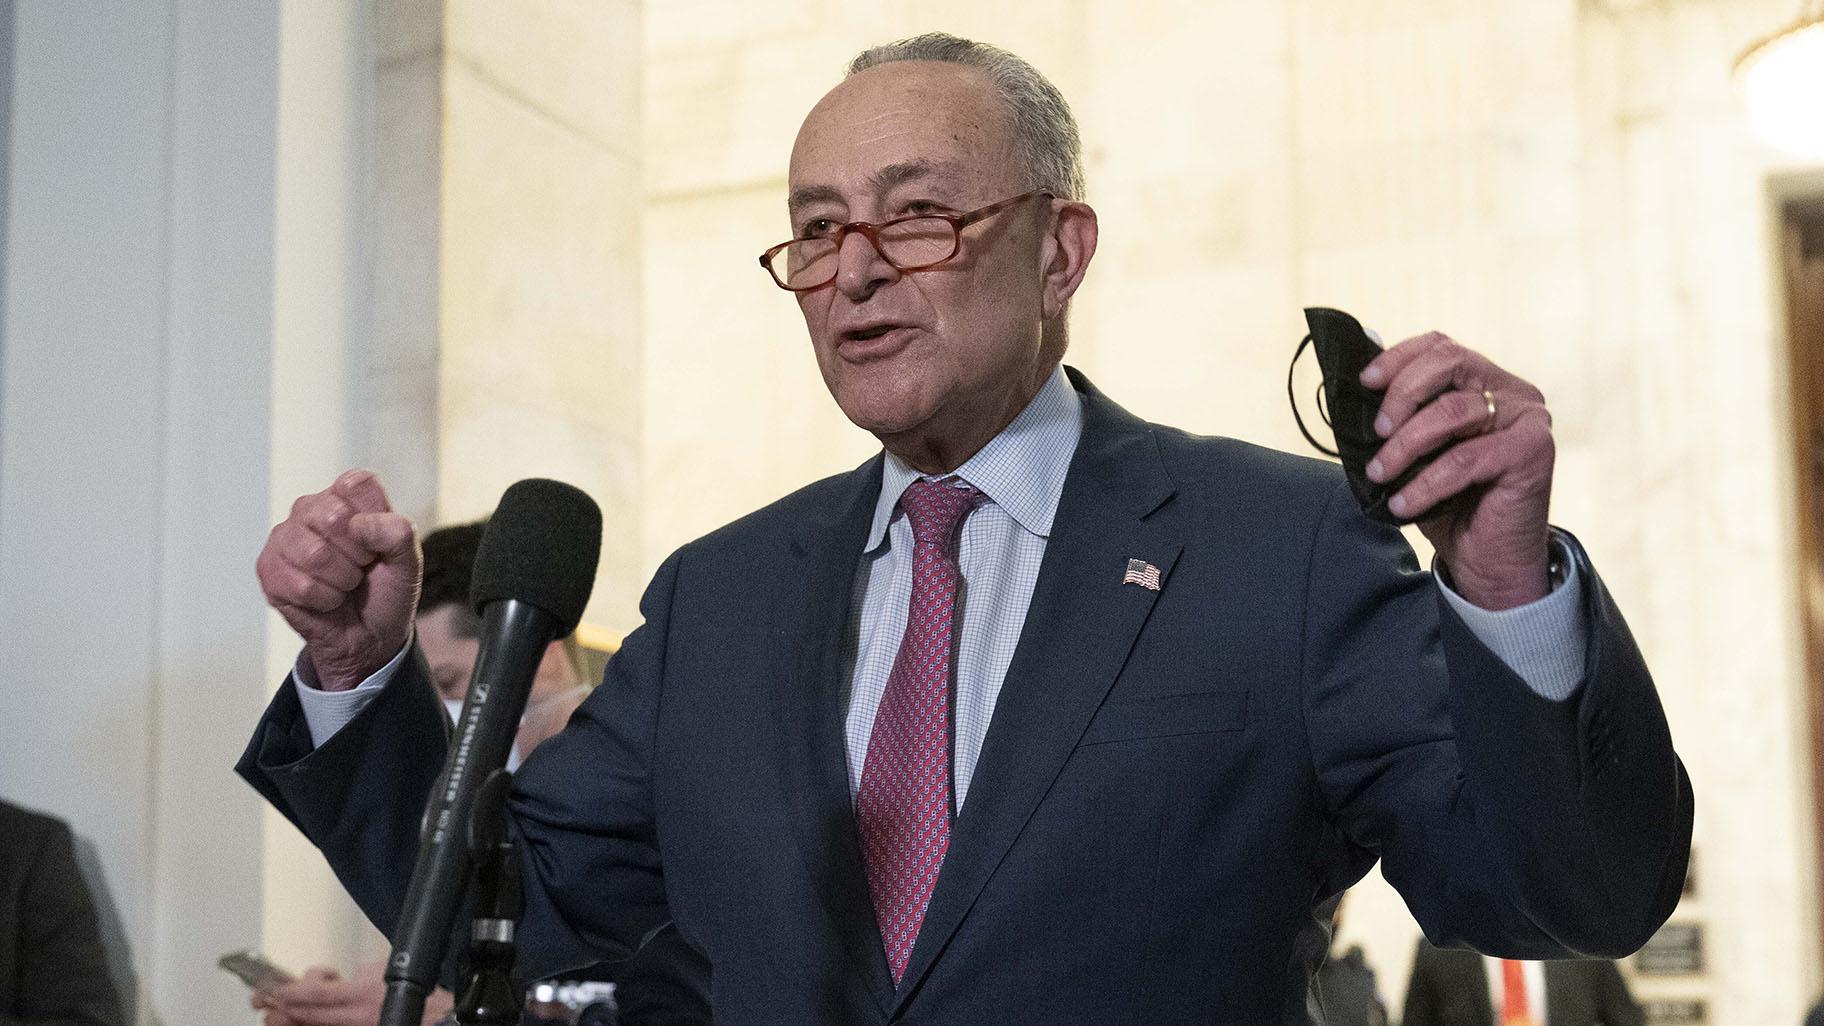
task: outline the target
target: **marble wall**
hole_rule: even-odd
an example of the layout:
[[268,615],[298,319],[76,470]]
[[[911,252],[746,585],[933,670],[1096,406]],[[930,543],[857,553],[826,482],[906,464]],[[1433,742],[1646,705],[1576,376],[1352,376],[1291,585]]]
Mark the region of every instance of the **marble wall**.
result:
[[453,0],[443,5],[437,268],[438,521],[489,514],[507,485],[524,476],[549,476],[575,483],[601,502],[607,527],[590,619],[624,624],[648,573],[641,568],[640,435],[644,391],[641,298],[641,59],[639,7],[633,0],[552,0],[504,5],[477,0]]
[[[1712,971],[1703,981],[1642,981],[1641,993],[1706,998],[1719,1025],[1794,1022],[1820,985],[1806,787],[1782,327],[1768,210],[1791,170],[1750,135],[1727,74],[1738,50],[1793,15],[1786,0],[1505,0],[1067,1],[1039,4],[732,3],[681,0],[646,7],[642,566],[650,569],[673,547],[811,479],[863,460],[876,445],[842,420],[821,387],[793,303],[754,266],[754,255],[783,236],[784,163],[798,122],[854,52],[874,42],[938,28],[1009,46],[1049,74],[1075,106],[1086,142],[1091,200],[1102,217],[1101,249],[1077,303],[1070,360],[1138,414],[1296,450],[1303,446],[1284,407],[1284,375],[1305,304],[1340,305],[1394,337],[1445,329],[1542,386],[1553,404],[1560,450],[1554,517],[1586,541],[1654,664],[1677,739],[1698,787],[1699,890],[1679,916],[1706,924]],[[1363,885],[1344,932],[1366,944],[1396,1002],[1416,930],[1378,874]]]

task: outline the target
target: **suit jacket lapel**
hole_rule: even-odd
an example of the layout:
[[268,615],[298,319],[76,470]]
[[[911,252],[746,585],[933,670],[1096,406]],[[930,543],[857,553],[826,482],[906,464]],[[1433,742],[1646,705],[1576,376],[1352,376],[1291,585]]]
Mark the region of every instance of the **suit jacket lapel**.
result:
[[1166,580],[1181,549],[1180,535],[1165,512],[1155,513],[1174,493],[1149,427],[1096,392],[1083,377],[1072,372],[1073,382],[1085,393],[1083,434],[1069,472],[1018,647],[1002,687],[965,804],[953,828],[950,844],[894,1007],[909,1000],[1046,793],[1117,676],[1159,593],[1122,582],[1129,557],[1151,562]]
[[880,487],[882,460],[878,457],[851,474],[846,500],[832,504],[829,517],[806,520],[791,537],[788,562],[798,568],[775,582],[774,636],[792,640],[780,646],[784,662],[772,676],[780,683],[780,733],[786,790],[794,809],[800,850],[842,944],[878,1005],[885,1009],[894,990],[873,912],[854,821],[847,772],[842,695],[841,641],[848,624],[855,575]]

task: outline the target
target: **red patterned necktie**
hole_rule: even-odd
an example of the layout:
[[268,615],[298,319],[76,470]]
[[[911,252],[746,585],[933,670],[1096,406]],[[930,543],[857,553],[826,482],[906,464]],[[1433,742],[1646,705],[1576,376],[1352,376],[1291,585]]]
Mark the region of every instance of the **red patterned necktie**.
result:
[[906,628],[872,726],[856,803],[857,822],[874,909],[895,985],[902,979],[948,845],[950,829],[949,689],[956,592],[960,577],[956,553],[961,523],[984,495],[952,477],[940,482],[915,481],[899,499],[914,534],[912,591]]

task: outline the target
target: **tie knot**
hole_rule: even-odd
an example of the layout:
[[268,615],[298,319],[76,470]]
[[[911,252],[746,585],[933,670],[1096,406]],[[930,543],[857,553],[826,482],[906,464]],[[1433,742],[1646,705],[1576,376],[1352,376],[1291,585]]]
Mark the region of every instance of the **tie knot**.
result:
[[983,493],[952,476],[938,481],[921,479],[913,482],[901,496],[900,507],[907,517],[916,541],[923,543],[934,543],[947,547],[961,521],[984,499]]

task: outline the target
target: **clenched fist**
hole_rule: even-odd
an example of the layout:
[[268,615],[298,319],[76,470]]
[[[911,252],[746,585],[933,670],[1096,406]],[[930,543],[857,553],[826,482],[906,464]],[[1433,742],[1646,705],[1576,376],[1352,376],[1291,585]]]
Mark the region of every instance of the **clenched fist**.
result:
[[370,471],[350,469],[325,490],[298,498],[287,518],[273,529],[255,565],[265,599],[305,641],[304,667],[315,670],[317,686],[330,691],[350,690],[387,663],[408,640],[421,584],[422,564],[414,528],[408,517],[393,512],[381,484]]

